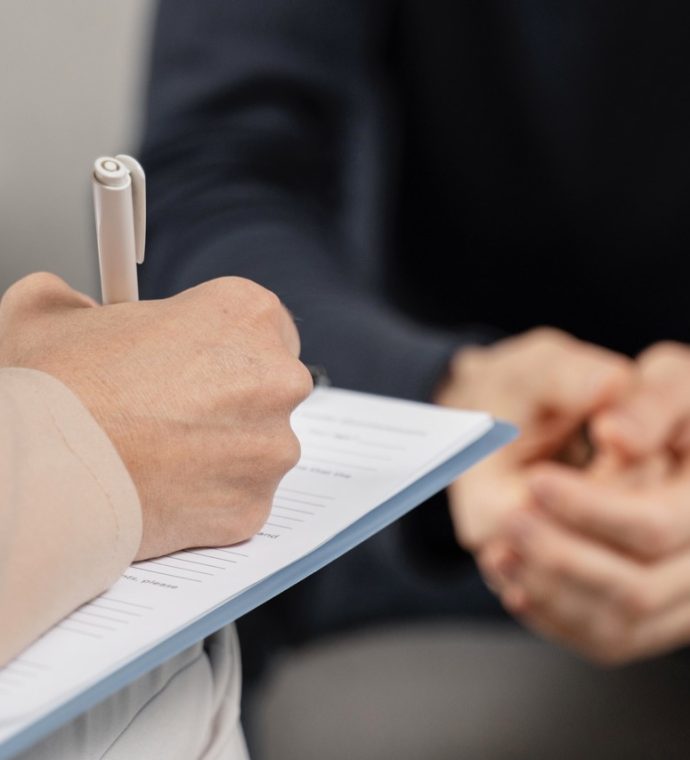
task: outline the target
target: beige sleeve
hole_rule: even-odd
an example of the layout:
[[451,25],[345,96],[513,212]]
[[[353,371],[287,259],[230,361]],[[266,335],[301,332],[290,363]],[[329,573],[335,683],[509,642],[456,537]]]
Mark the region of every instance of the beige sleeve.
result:
[[77,397],[63,384],[47,374],[28,369],[0,369],[0,666],[61,618],[111,585],[134,558],[141,539],[141,512],[136,488],[112,443]]

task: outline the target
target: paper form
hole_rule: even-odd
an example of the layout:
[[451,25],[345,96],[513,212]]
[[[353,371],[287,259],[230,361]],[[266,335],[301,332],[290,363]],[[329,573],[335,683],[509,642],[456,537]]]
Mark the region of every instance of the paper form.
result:
[[153,646],[220,605],[316,549],[352,523],[484,435],[494,424],[488,415],[448,410],[433,406],[332,389],[318,389],[293,413],[292,424],[303,448],[300,462],[280,483],[266,524],[254,538],[239,545],[185,551],[132,565],[110,590],[76,610],[0,671],[0,742],[75,694],[102,679]]

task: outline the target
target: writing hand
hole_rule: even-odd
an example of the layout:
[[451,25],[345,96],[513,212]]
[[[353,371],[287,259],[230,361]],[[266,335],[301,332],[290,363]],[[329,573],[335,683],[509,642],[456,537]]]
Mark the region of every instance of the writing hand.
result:
[[25,278],[7,291],[0,305],[0,366],[28,367],[50,373],[75,392],[108,434],[132,476],[143,507],[143,538],[138,554],[139,559],[194,546],[230,544],[250,537],[266,520],[277,483],[299,458],[299,444],[288,423],[292,410],[312,389],[310,374],[298,360],[299,340],[294,324],[276,296],[255,284],[239,278],[224,278],[200,285],[169,299],[100,307],[53,275],[41,274]]

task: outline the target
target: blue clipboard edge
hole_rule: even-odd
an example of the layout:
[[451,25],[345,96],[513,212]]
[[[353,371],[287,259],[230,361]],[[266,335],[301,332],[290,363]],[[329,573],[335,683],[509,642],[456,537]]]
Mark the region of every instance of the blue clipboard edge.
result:
[[215,609],[200,619],[169,637],[107,677],[73,697],[5,741],[0,747],[0,760],[7,760],[33,745],[52,732],[200,640],[212,634],[317,571],[387,526],[444,488],[461,474],[517,436],[517,429],[508,423],[496,422],[484,436],[416,482],[376,508],[312,552]]

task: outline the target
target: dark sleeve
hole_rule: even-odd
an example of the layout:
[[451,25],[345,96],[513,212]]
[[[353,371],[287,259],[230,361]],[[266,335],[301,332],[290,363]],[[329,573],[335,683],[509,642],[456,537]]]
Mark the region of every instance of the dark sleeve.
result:
[[422,327],[395,310],[357,267],[357,243],[347,226],[354,174],[366,160],[355,144],[373,111],[382,111],[390,96],[383,65],[392,12],[388,0],[194,0],[165,0],[160,8],[153,54],[147,129],[142,159],[149,179],[149,240],[141,290],[146,297],[167,295],[216,276],[239,275],[255,280],[278,293],[299,322],[305,362],[324,365],[335,385],[408,398],[428,400],[454,349],[467,338]]
[[[167,295],[216,276],[241,274],[277,292],[299,322],[305,362],[324,365],[337,386],[427,401],[457,347],[469,339],[467,335],[445,334],[418,325],[391,307],[372,277],[365,276],[347,212],[357,167],[367,163],[351,146],[372,109],[382,108],[389,95],[382,63],[392,9],[385,0],[162,0],[156,31],[143,162],[149,181],[149,240],[141,290],[146,297]],[[447,508],[442,495],[284,595],[250,616],[245,625],[256,619],[259,633],[243,643],[248,660],[272,627],[271,615],[281,619],[280,637],[288,635],[280,605],[290,605],[296,640],[361,622],[458,604],[457,586],[447,578],[461,572],[466,557],[453,540]]]

